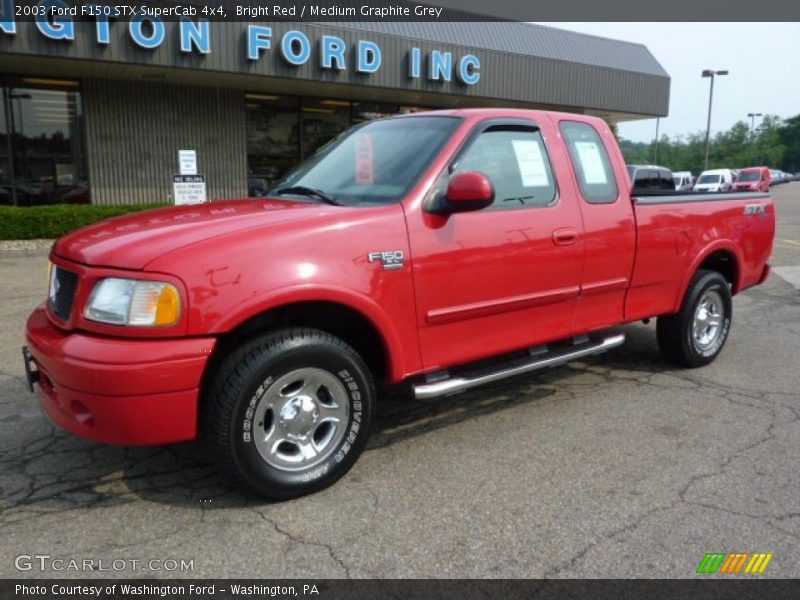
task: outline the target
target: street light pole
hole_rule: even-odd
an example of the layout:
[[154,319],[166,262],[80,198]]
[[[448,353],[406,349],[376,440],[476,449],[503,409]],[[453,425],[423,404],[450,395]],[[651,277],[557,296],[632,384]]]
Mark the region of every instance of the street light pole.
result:
[[658,163],[658,147],[659,131],[660,119],[661,118],[657,117],[656,124],[656,130],[654,142],[654,154],[653,163],[656,164]]
[[761,117],[763,113],[747,113],[747,116],[751,118],[751,142],[753,141],[755,134],[755,129],[754,122],[756,117]]
[[713,96],[714,82],[715,76],[719,75],[720,76],[728,75],[729,71],[727,70],[720,70],[716,71],[707,69],[701,72],[702,77],[710,77],[710,84],[709,101],[708,108],[707,125],[705,151],[704,171],[708,169],[708,164],[710,141],[710,128]]

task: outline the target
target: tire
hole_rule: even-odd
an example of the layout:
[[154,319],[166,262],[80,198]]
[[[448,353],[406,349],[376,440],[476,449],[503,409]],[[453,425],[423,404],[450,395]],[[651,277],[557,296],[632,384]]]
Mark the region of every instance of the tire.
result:
[[204,436],[219,470],[235,484],[270,499],[284,500],[319,491],[333,484],[351,468],[362,451],[368,438],[375,399],[375,386],[369,370],[355,350],[338,338],[318,330],[306,328],[289,328],[275,331],[243,345],[221,362],[205,395]]
[[689,285],[680,310],[677,314],[660,316],[657,321],[657,340],[660,349],[665,358],[676,365],[693,368],[704,366],[715,360],[722,350],[729,334],[732,317],[732,299],[728,281],[716,271],[698,270]]

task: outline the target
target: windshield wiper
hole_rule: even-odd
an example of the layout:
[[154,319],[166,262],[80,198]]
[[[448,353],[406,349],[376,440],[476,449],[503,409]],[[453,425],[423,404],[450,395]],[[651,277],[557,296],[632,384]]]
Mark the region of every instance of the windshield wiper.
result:
[[290,194],[314,198],[318,199],[328,204],[336,206],[341,206],[341,204],[323,191],[318,189],[304,186],[291,186],[278,189],[274,193],[278,195],[285,194]]
[[530,200],[535,199],[536,195],[531,195],[527,196],[524,196],[504,198],[501,202],[517,201],[521,203],[522,204],[524,204],[526,200]]

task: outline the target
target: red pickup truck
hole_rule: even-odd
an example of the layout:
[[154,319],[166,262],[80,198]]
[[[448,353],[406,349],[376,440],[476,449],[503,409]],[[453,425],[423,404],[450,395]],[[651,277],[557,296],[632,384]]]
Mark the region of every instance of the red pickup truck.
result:
[[223,474],[272,499],[294,497],[329,486],[349,469],[365,446],[376,401],[376,384],[408,383],[417,398],[431,398],[603,351],[623,343],[624,336],[610,327],[658,316],[657,341],[667,360],[691,368],[716,359],[728,336],[732,315],[731,296],[766,279],[775,226],[775,210],[768,194],[693,195],[679,193],[633,197],[622,155],[605,121],[581,115],[506,109],[433,111],[373,121],[348,130],[279,182],[267,197],[163,209],[112,219],[59,238],[52,249],[49,298],[30,315],[23,353],[30,386],[38,382],[43,408],[56,423],[76,434],[97,441],[130,445],[204,439]]

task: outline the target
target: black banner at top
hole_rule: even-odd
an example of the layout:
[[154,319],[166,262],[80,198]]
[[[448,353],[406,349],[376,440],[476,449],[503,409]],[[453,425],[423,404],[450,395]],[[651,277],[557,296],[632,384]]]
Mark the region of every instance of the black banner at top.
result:
[[300,0],[98,0],[94,1],[58,0],[0,0],[6,21],[10,10],[14,20],[24,21],[64,19],[83,20],[112,19],[116,20],[155,19],[166,21],[178,21],[183,19],[217,21],[270,21],[281,20],[302,22],[397,21],[424,22],[490,21],[500,19],[492,14],[488,4],[484,13],[474,13],[457,8],[406,0],[321,0],[308,2]]
[[[111,19],[128,21],[134,19],[232,21],[356,22],[361,21],[411,22],[518,21],[659,21],[787,21],[800,20],[800,3],[783,0],[761,0],[756,11],[750,0],[672,0],[668,2],[650,3],[639,0],[557,0],[423,0],[215,0],[0,0],[0,26],[16,21],[24,21],[69,19],[82,21]],[[665,25],[664,36],[674,35],[674,29]]]

